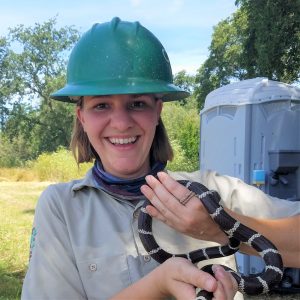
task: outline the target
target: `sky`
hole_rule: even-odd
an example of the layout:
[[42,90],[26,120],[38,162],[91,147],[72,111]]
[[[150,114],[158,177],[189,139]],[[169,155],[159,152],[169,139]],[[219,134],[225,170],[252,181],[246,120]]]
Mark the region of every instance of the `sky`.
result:
[[174,74],[181,70],[185,70],[190,74],[194,74],[208,56],[209,52],[208,48],[210,44],[214,26],[231,15],[237,9],[234,4],[235,0],[83,0],[0,0],[0,36],[6,36],[9,27],[13,28],[17,25],[22,24],[26,26],[34,26],[35,23],[42,23],[56,16],[58,27],[69,26],[73,25],[82,33],[86,31],[95,23],[100,23],[109,21],[116,16],[126,21],[138,21],[153,33],[154,33],[164,46],[169,56]]

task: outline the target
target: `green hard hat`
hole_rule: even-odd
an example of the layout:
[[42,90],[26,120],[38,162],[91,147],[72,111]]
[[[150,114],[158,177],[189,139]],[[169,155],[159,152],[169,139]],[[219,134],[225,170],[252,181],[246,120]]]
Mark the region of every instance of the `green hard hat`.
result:
[[84,34],[72,50],[69,60],[67,70],[67,85],[50,96],[54,99],[69,102],[76,101],[80,96],[103,95],[130,94],[157,94],[165,101],[179,100],[189,96],[189,93],[173,84],[173,79],[171,67],[166,51],[158,39],[148,30],[137,22],[125,22],[116,17],[110,22],[99,24],[94,24],[91,29]]

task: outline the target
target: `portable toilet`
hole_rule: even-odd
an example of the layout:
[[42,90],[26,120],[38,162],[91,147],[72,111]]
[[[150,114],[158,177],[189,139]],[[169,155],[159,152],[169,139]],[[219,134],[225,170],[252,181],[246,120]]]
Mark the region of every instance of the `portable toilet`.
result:
[[[280,82],[269,80],[265,78],[256,78],[228,84],[213,91],[206,96],[204,107],[200,113],[201,120],[200,133],[200,147],[199,151],[200,169],[211,169],[221,173],[239,178],[248,183],[256,186],[269,195],[292,201],[300,201],[300,88]],[[258,273],[262,271],[264,264],[261,258],[237,253],[236,258],[239,271],[245,275]],[[285,269],[285,275],[281,288],[289,288],[300,285],[300,269]]]

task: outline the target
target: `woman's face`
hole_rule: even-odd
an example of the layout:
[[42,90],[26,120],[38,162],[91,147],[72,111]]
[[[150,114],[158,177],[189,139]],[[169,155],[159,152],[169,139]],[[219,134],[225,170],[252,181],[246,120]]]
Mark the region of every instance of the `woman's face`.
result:
[[102,162],[105,171],[115,176],[122,178],[136,178],[145,175],[150,170],[150,149],[152,144],[162,107],[162,101],[154,99],[153,95],[112,95],[110,96],[84,96],[83,108],[77,107],[77,116],[81,123],[92,145],[98,154]]

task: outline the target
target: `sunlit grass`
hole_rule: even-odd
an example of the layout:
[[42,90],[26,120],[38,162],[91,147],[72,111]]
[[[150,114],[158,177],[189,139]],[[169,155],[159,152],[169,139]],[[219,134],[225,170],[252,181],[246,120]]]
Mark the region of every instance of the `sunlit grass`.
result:
[[29,243],[34,213],[36,202],[40,194],[50,182],[0,182],[0,269],[0,299],[19,299],[23,280],[27,267],[29,251]]

